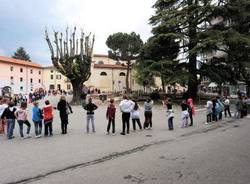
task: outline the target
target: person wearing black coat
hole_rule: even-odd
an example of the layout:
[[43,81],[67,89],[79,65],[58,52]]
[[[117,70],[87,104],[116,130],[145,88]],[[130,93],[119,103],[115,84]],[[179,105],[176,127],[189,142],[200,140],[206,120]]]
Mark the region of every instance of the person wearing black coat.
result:
[[65,96],[61,96],[59,103],[58,101],[57,109],[59,110],[61,122],[61,126],[62,134],[67,134],[68,117],[68,114],[73,113],[72,109],[68,102],[66,100]]

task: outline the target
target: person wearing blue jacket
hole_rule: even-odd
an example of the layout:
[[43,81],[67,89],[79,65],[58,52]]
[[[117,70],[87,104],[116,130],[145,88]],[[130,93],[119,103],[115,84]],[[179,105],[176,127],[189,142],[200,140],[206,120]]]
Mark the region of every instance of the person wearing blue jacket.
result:
[[32,119],[34,123],[35,129],[35,136],[36,138],[40,138],[41,137],[42,129],[42,125],[43,115],[42,111],[39,107],[39,103],[36,101],[32,104],[34,104],[34,106],[32,110],[33,114],[32,112]]

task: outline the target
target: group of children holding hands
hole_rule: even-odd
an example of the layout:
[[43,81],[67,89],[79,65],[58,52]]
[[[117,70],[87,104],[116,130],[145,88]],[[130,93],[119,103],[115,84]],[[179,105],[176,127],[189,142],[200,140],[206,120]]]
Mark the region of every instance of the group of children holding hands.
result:
[[[59,110],[60,114],[62,134],[67,134],[68,115],[73,112],[71,107],[63,95],[59,100],[57,107],[53,107],[48,100],[45,101],[45,105],[40,109],[37,101],[33,102],[32,115],[32,120],[34,124],[35,132],[35,137],[37,138],[41,137],[42,132],[42,128],[44,125],[44,136],[53,136],[53,109]],[[130,133],[130,119],[132,119],[133,130],[136,131],[136,127],[138,126],[140,130],[152,128],[152,116],[153,102],[149,97],[144,104],[144,114],[145,120],[142,126],[140,119],[140,114],[141,108],[135,100],[130,100],[125,94],[118,107],[122,114],[122,130],[121,135],[125,135]],[[19,108],[15,107],[13,102],[6,103],[5,99],[0,99],[0,114],[2,125],[5,121],[7,126],[6,130],[7,138],[12,140],[13,136],[13,132],[15,125],[15,121],[16,119],[19,125],[19,130],[21,138],[27,138],[31,137],[30,133],[31,125],[28,119],[27,102],[22,102]],[[218,98],[208,101],[206,106],[207,124],[212,121],[216,121],[222,119],[222,112],[225,111],[225,116],[231,116],[230,109],[230,101],[226,98],[223,104]],[[192,98],[190,98],[181,102],[181,128],[186,128],[193,125],[193,117],[195,113],[194,104]],[[114,99],[110,99],[110,103],[107,108],[106,112],[107,124],[107,135],[111,134],[116,136],[115,122],[116,108]],[[92,102],[92,98],[89,98],[87,104],[83,107],[86,111],[86,132],[89,133],[90,129],[89,125],[91,122],[92,128],[92,132],[95,132],[94,112],[98,107]],[[169,130],[175,129],[173,125],[174,113],[172,102],[170,98],[168,98],[162,102],[166,110]],[[26,134],[23,133],[24,125],[27,125]],[[190,118],[190,123],[188,123]]]

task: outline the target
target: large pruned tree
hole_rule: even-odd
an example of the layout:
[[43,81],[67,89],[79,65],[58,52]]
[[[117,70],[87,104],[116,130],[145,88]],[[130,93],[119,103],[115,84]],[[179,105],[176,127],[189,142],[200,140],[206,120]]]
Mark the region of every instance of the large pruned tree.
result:
[[18,47],[16,51],[12,57],[12,58],[28,61],[30,61],[30,56],[29,55],[24,48],[25,47]]
[[75,27],[72,33],[69,38],[68,27],[64,38],[63,33],[54,32],[54,44],[51,43],[47,30],[45,32],[46,40],[50,49],[52,62],[56,69],[65,76],[69,79],[73,87],[73,97],[72,104],[79,104],[81,101],[81,96],[83,88],[83,83],[88,80],[91,74],[91,68],[92,56],[95,37],[90,35],[92,34],[85,35],[82,31],[79,39],[76,38],[76,29]]
[[138,58],[140,50],[143,44],[143,42],[140,37],[140,35],[133,32],[129,34],[127,33],[123,33],[119,32],[111,35],[107,38],[106,44],[109,48],[110,49],[108,52],[109,57],[115,60],[120,61],[126,61],[127,72],[126,77],[126,90],[128,93],[131,89],[130,88],[129,78],[131,74],[130,72],[133,64],[132,61],[134,61]]

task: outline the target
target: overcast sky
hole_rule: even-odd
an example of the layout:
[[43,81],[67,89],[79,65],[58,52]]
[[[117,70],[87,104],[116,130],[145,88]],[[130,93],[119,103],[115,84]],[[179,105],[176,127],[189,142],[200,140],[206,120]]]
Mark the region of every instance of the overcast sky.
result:
[[60,31],[65,31],[66,26],[73,27],[82,28],[87,32],[93,32],[96,36],[96,40],[94,50],[94,54],[107,54],[107,49],[105,42],[108,36],[109,35],[116,32],[127,32],[129,33],[133,31],[140,34],[142,38],[145,42],[150,35],[151,27],[148,23],[148,19],[153,15],[154,11],[152,7],[156,0],[0,0],[0,20],[1,24],[0,29],[0,55],[11,56],[19,46],[23,46],[29,54],[33,61],[46,65],[51,65],[50,55],[44,36],[44,31],[46,26],[52,37],[53,30]]

